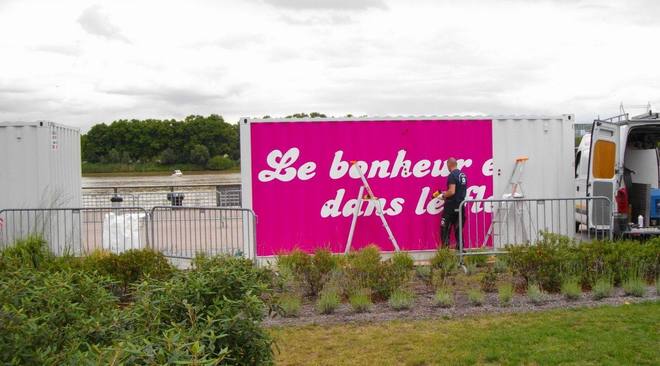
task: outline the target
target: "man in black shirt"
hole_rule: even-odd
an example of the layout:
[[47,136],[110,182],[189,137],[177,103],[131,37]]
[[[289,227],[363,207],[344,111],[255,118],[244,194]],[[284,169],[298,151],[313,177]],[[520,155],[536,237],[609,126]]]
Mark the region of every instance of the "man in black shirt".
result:
[[[458,250],[459,228],[459,214],[458,210],[466,195],[467,183],[467,176],[457,168],[457,160],[452,157],[447,160],[447,165],[450,171],[447,182],[447,190],[441,193],[440,196],[444,201],[443,217],[441,223],[441,245],[449,248],[449,242],[450,232],[453,226],[455,238],[457,242],[456,247]],[[464,211],[459,213],[463,216],[463,222],[465,219]]]

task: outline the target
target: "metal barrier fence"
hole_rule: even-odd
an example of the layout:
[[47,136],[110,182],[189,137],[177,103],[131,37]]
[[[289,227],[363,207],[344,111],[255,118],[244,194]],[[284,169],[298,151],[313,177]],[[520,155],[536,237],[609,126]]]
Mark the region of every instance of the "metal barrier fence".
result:
[[256,218],[252,210],[238,208],[157,206],[148,211],[140,207],[121,207],[22,209],[10,209],[0,210],[0,248],[8,247],[18,240],[33,235],[39,235],[45,239],[51,251],[57,255],[69,254],[79,256],[86,255],[98,249],[119,253],[129,249],[150,248],[163,252],[166,256],[180,258],[192,258],[199,253],[214,255],[218,254],[239,255],[254,259],[256,251]]
[[[212,191],[166,191],[125,193],[121,192],[113,193],[108,192],[104,193],[97,193],[83,192],[82,199],[83,207],[87,207],[92,208],[97,207],[142,207],[148,210],[157,206],[211,207],[241,207],[241,189],[223,189]],[[112,200],[120,197],[121,201],[113,204]]]
[[237,208],[181,207],[161,206],[152,208],[150,215],[152,224],[151,233],[153,248],[171,257],[192,258],[198,253],[213,255],[220,253],[245,256],[249,258],[255,258],[256,234],[256,220],[253,210]]
[[0,247],[4,248],[12,244],[17,240],[34,235],[39,235],[47,242],[51,251],[57,255],[69,254],[74,255],[85,255],[97,249],[101,249],[118,252],[134,248],[146,247],[148,243],[148,229],[147,212],[143,208],[135,207],[123,207],[121,208],[59,208],[37,209],[10,209],[0,210]]
[[484,251],[501,252],[509,245],[533,244],[539,241],[545,232],[562,235],[581,241],[595,239],[611,239],[613,226],[612,203],[607,197],[585,197],[579,198],[508,199],[464,200],[458,210],[464,214],[459,216],[459,236],[458,240],[461,254],[470,255],[472,249],[480,249],[479,254]]

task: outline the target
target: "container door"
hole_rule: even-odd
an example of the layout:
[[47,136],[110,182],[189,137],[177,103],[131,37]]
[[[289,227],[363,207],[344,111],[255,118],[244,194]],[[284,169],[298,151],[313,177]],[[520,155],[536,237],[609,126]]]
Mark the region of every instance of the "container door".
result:
[[[617,185],[617,176],[620,169],[619,132],[620,134],[619,126],[615,124],[601,121],[595,121],[593,128],[591,142],[589,168],[589,172],[587,184],[587,197],[607,197],[610,201],[614,200],[614,196]],[[589,204],[589,228],[604,229],[609,228],[612,212],[612,205],[603,200],[599,200]]]

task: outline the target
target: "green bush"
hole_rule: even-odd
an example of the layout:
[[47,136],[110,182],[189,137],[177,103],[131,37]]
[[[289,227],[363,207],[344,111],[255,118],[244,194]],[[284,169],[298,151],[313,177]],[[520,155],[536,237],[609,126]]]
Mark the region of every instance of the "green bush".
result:
[[427,284],[431,284],[432,275],[430,266],[417,266],[415,269],[417,277],[418,278],[423,281]]
[[507,283],[508,284],[501,285],[498,289],[498,297],[499,305],[505,307],[510,305],[513,298],[513,287],[511,284]]
[[207,164],[207,168],[211,170],[225,170],[233,168],[236,163],[228,157],[219,155],[210,158]]
[[629,276],[629,278],[625,280],[622,286],[626,295],[630,296],[639,297],[643,297],[646,293],[646,285],[643,279],[639,277],[635,276]]
[[285,317],[298,317],[302,304],[300,296],[292,294],[282,294],[279,299],[278,304],[280,308],[280,314]]
[[483,293],[479,290],[475,289],[472,289],[468,291],[468,300],[471,305],[476,306],[481,306],[483,305],[485,301],[485,297]]
[[393,291],[399,288],[403,285],[410,279],[411,273],[407,265],[399,267],[400,264],[405,264],[405,260],[399,260],[403,263],[393,264],[392,260],[381,262],[380,249],[372,244],[356,252],[352,252],[348,258],[348,264],[346,270],[347,277],[351,288],[369,288],[378,299],[387,299]]
[[497,283],[498,277],[495,271],[491,269],[488,269],[484,274],[481,280],[481,290],[487,293],[491,293],[497,291]]
[[367,312],[370,310],[373,304],[371,298],[371,292],[368,288],[363,288],[356,291],[349,296],[349,302],[354,311],[358,313]]
[[[46,250],[41,239],[20,242],[0,253],[0,355],[1,364],[207,364],[220,362],[227,365],[272,364],[271,338],[261,325],[267,309],[263,299],[271,295],[272,277],[268,271],[254,267],[251,261],[232,257],[199,258],[191,271],[173,271],[160,255],[144,251],[131,251],[120,255],[98,252],[86,259],[70,257],[54,258]],[[133,283],[132,303],[121,303],[112,292],[119,280]],[[106,273],[112,273],[116,279]]]
[[562,283],[561,288],[561,292],[564,297],[568,300],[575,300],[579,299],[582,293],[580,284],[577,278],[569,278]]
[[660,264],[660,238],[655,238],[644,243],[633,241],[618,241],[614,242],[604,241],[594,241],[580,245],[578,249],[578,259],[581,269],[584,284],[592,284],[598,279],[605,276],[611,277],[615,285],[622,284],[633,269],[650,282],[659,274]]
[[498,255],[496,258],[495,264],[494,264],[493,268],[495,272],[496,273],[500,274],[505,273],[509,270],[508,263],[506,257],[503,255]]
[[110,253],[110,252],[97,251],[82,259],[82,267],[88,271],[98,271],[100,274],[107,275],[118,281],[126,292],[129,286],[148,277],[152,279],[164,279],[168,278],[173,274],[175,270],[169,263],[163,254],[150,249],[132,249],[119,254]]
[[79,271],[36,271],[33,267],[26,267],[6,272],[0,278],[0,303],[2,307],[0,311],[0,364],[71,364],[70,356],[78,351],[90,350],[92,346],[109,346],[124,327],[124,323],[120,317],[117,298],[106,289],[112,285],[108,278]]
[[130,323],[127,334],[112,346],[101,350],[101,356],[110,357],[113,352],[117,354],[116,364],[149,364],[192,363],[203,356],[211,360],[221,359],[223,364],[234,365],[257,364],[272,364],[271,337],[260,325],[265,315],[266,307],[261,298],[269,294],[269,275],[265,270],[255,267],[251,261],[243,258],[220,256],[196,260],[194,270],[176,273],[165,281],[142,281],[135,286],[135,300],[127,316]]
[[533,304],[537,305],[542,304],[545,299],[545,296],[538,284],[529,284],[528,286],[527,293],[528,301]]
[[436,251],[435,255],[431,258],[431,267],[433,272],[439,275],[440,279],[444,280],[449,276],[457,269],[458,265],[458,260],[454,252],[447,248],[441,248]]
[[478,268],[476,264],[472,262],[470,263],[465,263],[465,271],[466,275],[473,275],[477,273],[478,272]]
[[16,269],[26,267],[36,269],[41,269],[50,262],[54,258],[46,246],[46,242],[39,236],[32,236],[24,239],[16,241],[13,245],[3,250],[0,259],[0,271],[11,268]]
[[406,252],[397,252],[392,255],[390,260],[393,267],[400,269],[404,271],[412,271],[414,268],[414,261],[412,257]]
[[322,288],[328,277],[331,272],[339,267],[338,260],[339,257],[333,256],[329,250],[325,249],[317,249],[313,256],[306,253],[298,249],[287,254],[278,256],[278,267],[281,273],[290,273],[299,286],[304,289],[305,293],[312,296],[316,296]]
[[609,297],[611,296],[613,289],[613,281],[609,278],[599,278],[592,287],[592,297],[596,300],[598,300]]
[[444,308],[449,308],[453,306],[454,302],[453,294],[447,289],[445,288],[441,288],[436,291],[434,298],[434,304],[439,307]]
[[339,306],[341,302],[341,299],[338,291],[332,288],[328,289],[323,289],[320,293],[316,305],[317,311],[322,314],[330,314],[334,312]]
[[567,238],[551,234],[544,233],[542,239],[535,246],[507,246],[508,253],[508,260],[510,267],[514,274],[521,276],[527,284],[534,283],[538,283],[545,289],[549,291],[555,292],[560,289],[562,278],[566,275],[567,269],[573,267],[575,260],[575,245],[573,241]]
[[[477,267],[485,267],[487,264],[489,255],[487,254],[470,254],[472,255],[467,255],[464,257],[464,261],[465,265],[471,264]],[[476,253],[480,251],[477,251],[473,250],[469,252],[472,253]]]
[[405,289],[398,289],[393,291],[389,298],[388,303],[391,308],[395,310],[404,310],[409,309],[412,307],[414,300],[414,294],[412,291]]

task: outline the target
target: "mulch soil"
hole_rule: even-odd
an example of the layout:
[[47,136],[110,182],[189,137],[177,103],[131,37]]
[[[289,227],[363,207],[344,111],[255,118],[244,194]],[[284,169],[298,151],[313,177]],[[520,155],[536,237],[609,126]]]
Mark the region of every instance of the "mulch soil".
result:
[[448,319],[482,315],[533,312],[544,311],[552,309],[563,309],[609,305],[617,306],[648,301],[658,301],[660,298],[654,286],[648,286],[645,297],[638,297],[626,296],[621,288],[614,289],[612,296],[601,300],[593,300],[591,294],[585,291],[578,300],[567,300],[560,294],[546,294],[543,302],[537,305],[530,303],[525,294],[515,294],[509,306],[503,307],[499,305],[497,293],[491,293],[485,294],[485,303],[481,306],[474,306],[469,303],[466,291],[454,291],[454,305],[450,308],[441,308],[434,305],[433,300],[435,292],[432,288],[421,283],[416,283],[414,287],[416,294],[414,305],[408,310],[397,311],[390,308],[386,301],[375,303],[369,312],[363,313],[355,313],[348,303],[342,303],[333,314],[323,315],[316,311],[313,300],[308,299],[304,301],[298,317],[288,318],[277,316],[267,318],[263,324],[268,327],[279,326],[325,325],[378,322],[396,320]]

